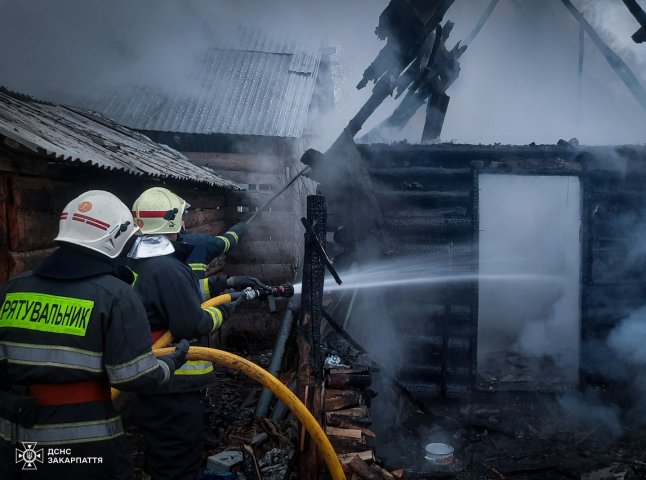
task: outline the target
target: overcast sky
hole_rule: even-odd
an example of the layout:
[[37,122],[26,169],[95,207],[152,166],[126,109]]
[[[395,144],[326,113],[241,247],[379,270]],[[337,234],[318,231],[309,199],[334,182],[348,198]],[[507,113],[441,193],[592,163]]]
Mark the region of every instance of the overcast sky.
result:
[[[0,0],[0,84],[35,96],[55,97],[60,91],[95,94],[122,82],[157,83],[188,89],[192,54],[208,46],[208,37],[204,32],[235,24],[257,25],[273,35],[327,40],[338,48],[337,86],[337,112],[319,123],[319,148],[325,148],[369,96],[371,85],[359,92],[354,87],[383,44],[373,35],[379,14],[388,2],[383,0],[137,0]],[[585,144],[645,143],[646,139],[646,114],[587,38],[580,104],[577,79],[578,25],[559,0],[501,0],[488,23],[463,56],[460,77],[447,93],[452,96],[441,140],[469,143],[555,143],[558,139],[576,137]],[[620,0],[574,0],[646,86],[646,44],[636,44],[629,38],[639,27]],[[446,17],[457,23],[448,43],[450,47],[470,32],[490,0],[456,0]],[[405,139],[413,144],[420,140],[424,117],[421,109],[406,130],[390,140]],[[391,98],[370,118],[360,136],[391,113],[396,104]]]

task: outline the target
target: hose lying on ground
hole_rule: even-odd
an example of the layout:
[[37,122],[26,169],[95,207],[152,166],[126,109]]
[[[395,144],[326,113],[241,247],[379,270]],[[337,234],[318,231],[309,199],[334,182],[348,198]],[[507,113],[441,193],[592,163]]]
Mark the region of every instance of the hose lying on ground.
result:
[[[187,356],[187,360],[197,360],[208,361],[231,368],[257,381],[267,388],[291,410],[311,436],[327,465],[333,480],[345,480],[345,475],[340,462],[328,438],[316,420],[302,402],[282,382],[265,370],[250,361],[231,353],[215,349],[203,347],[190,347]],[[155,349],[154,353],[159,356],[172,353],[174,348]]]

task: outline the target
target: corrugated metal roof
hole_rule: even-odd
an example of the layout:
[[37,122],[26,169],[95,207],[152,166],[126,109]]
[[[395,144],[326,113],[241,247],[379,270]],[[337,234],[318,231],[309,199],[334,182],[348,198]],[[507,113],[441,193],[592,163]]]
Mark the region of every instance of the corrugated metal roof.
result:
[[192,181],[230,189],[243,189],[240,185],[224,178],[206,169],[194,165],[182,154],[164,145],[156,143],[140,133],[134,132],[96,115],[62,106],[40,102],[25,96],[15,94],[0,88],[0,134],[35,152],[64,161],[86,163],[102,168],[120,170],[133,174]]
[[72,99],[66,101],[98,112],[128,127],[139,130],[184,133],[252,135],[279,137],[301,137],[306,124],[308,111],[313,95],[320,58],[320,49],[290,40],[273,39],[255,30],[239,29],[235,35],[218,33],[210,41],[213,46],[197,59],[195,83],[187,86],[176,85],[171,88],[133,83],[119,86],[110,94],[92,98]]

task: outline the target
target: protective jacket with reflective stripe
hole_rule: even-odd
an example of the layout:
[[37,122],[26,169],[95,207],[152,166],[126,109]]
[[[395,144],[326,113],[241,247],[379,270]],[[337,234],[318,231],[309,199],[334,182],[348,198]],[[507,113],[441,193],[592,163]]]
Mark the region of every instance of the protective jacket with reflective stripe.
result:
[[198,278],[198,279],[205,278],[208,265],[217,257],[228,252],[236,246],[239,240],[239,234],[234,226],[222,235],[218,236],[214,236],[202,233],[182,233],[182,241],[194,247],[186,261]]
[[212,276],[199,279],[199,286],[201,297],[202,302],[204,302],[211,298],[219,295],[230,287],[227,284],[227,279],[226,275],[219,275],[217,276]]
[[[150,331],[143,306],[128,284],[111,274],[113,267],[109,262],[75,250],[61,249],[54,253],[36,273],[27,272],[12,279],[0,288],[0,361],[4,365],[0,372],[0,389],[18,385],[66,383],[102,379],[125,391],[152,391],[169,378],[169,370],[165,363],[156,359],[150,349]],[[119,418],[109,401],[68,405],[41,407],[37,409],[36,428],[19,430],[19,440],[53,444],[73,443],[112,438],[122,434]],[[0,437],[5,439],[11,424],[3,419],[0,423]],[[81,423],[85,428],[76,428]]]
[[[227,315],[226,311],[218,308],[211,308],[205,311],[201,307],[201,296],[197,278],[181,258],[184,246],[180,243],[174,242],[176,254],[137,259],[130,259],[130,268],[137,274],[137,280],[134,285],[134,289],[144,304],[152,331],[169,330],[174,339],[200,339],[209,335],[222,324]],[[212,363],[208,362],[189,361],[181,368],[177,370],[169,383],[155,393],[182,392],[198,390],[203,386],[213,383],[215,379]]]

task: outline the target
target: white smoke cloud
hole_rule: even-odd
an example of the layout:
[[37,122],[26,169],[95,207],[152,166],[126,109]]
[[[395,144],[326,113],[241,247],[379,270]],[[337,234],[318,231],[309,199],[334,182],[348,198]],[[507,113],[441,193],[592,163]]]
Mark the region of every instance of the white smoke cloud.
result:
[[[608,337],[607,343],[614,355],[623,363],[627,373],[626,377],[632,385],[635,402],[633,409],[643,411],[646,407],[646,305],[633,313],[616,326],[611,332]],[[641,417],[640,425],[646,424],[646,418]]]
[[[354,89],[363,72],[384,44],[373,33],[387,0],[274,1],[246,0],[115,0],[108,2],[93,0],[4,0],[0,5],[0,56],[3,60],[0,84],[32,95],[53,98],[63,91],[69,95],[96,95],[128,82],[181,89],[195,88],[195,70],[210,38],[225,26],[250,25],[280,37],[323,38],[338,47],[335,66],[337,111],[319,119],[313,130],[315,147],[325,150],[371,94],[372,84],[360,91]],[[442,138],[468,143],[554,143],[560,138],[578,137],[583,144],[643,143],[646,139],[643,129],[646,115],[589,40],[587,44],[580,106],[577,101],[578,26],[559,0],[545,0],[540,2],[501,0],[489,21],[461,59],[463,72],[448,92],[451,98]],[[638,26],[621,2],[578,0],[576,4],[646,84],[644,45],[633,44],[629,37]],[[446,17],[456,23],[448,46],[467,36],[490,0],[454,2]],[[425,110],[421,108],[408,127],[390,139],[420,142]],[[398,102],[389,97],[358,134],[363,135],[391,113]]]

